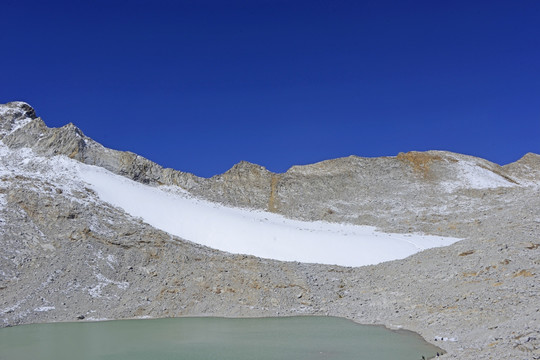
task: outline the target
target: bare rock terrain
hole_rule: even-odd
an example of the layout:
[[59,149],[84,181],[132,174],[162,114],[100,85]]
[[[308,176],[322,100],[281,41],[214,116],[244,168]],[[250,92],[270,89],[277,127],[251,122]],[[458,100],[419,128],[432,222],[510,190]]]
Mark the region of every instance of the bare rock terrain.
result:
[[[207,179],[160,166],[133,153],[105,149],[71,124],[58,128],[48,128],[27,103],[13,102],[0,107],[0,326],[40,322],[89,320],[199,315],[238,316],[328,315],[345,317],[358,322],[412,330],[445,350],[444,359],[540,359],[540,155],[529,153],[516,162],[502,167],[483,159],[442,151],[401,153],[395,157],[375,158],[347,157],[304,166],[296,166],[281,175],[244,161],[223,174]],[[457,237],[464,239],[448,247],[430,249],[401,260],[355,268],[270,260],[216,251],[160,231],[99,199],[84,183],[73,180],[60,160],[56,169],[43,159],[56,159],[59,155],[98,166],[148,185],[176,185],[195,196],[229,205],[265,210],[298,219],[372,225],[387,231],[405,233],[418,232]]]

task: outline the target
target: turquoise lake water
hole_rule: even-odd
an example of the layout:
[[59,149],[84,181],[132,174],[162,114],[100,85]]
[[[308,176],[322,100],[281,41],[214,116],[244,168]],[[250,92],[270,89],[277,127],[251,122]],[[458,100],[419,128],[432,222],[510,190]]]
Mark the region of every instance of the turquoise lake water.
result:
[[345,319],[329,317],[307,317],[260,318],[182,318],[39,324],[25,325],[0,329],[0,359],[4,360],[48,360],[79,359],[150,360],[173,359],[202,360],[290,360],[311,360],[324,359],[345,360],[349,359],[362,360],[419,360],[423,355],[427,358],[433,357],[440,350],[413,333],[391,331],[382,327],[361,325]]

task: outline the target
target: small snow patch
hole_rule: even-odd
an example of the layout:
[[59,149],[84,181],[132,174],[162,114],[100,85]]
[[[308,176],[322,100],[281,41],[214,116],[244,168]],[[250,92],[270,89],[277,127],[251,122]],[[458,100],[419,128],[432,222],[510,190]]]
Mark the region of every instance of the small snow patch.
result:
[[457,339],[453,337],[449,338],[447,337],[437,336],[433,339],[436,341],[442,341],[447,342],[445,341],[453,342],[457,342]]
[[33,120],[30,118],[25,118],[16,122],[9,132],[8,130],[8,132],[4,135],[8,135],[12,133],[25,126]]
[[103,288],[109,285],[115,285],[120,289],[124,290],[128,288],[130,283],[126,282],[120,282],[114,281],[108,278],[101,274],[97,274],[95,275],[98,280],[98,284],[97,285],[93,287],[88,289],[89,294],[94,298],[98,298],[103,296],[102,295]]
[[516,185],[509,181],[502,176],[492,171],[473,162],[464,160],[460,160],[456,163],[455,168],[457,175],[457,179],[453,181],[446,181],[441,183],[441,185],[447,192],[451,192],[459,188],[486,189],[501,187],[512,187]]
[[86,317],[85,320],[88,321],[95,322],[104,321],[108,321],[111,319],[107,318],[100,318],[90,317]]
[[53,310],[55,310],[55,307],[53,306],[43,306],[41,307],[35,308],[34,311],[37,312],[45,312]]

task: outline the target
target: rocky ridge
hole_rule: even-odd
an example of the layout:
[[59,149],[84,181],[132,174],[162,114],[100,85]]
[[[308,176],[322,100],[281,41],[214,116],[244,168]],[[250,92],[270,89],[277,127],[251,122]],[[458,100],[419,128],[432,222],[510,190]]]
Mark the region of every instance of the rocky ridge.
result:
[[[540,157],[534,153],[503,167],[478,158],[446,152],[405,153],[394,157],[368,159],[355,156],[292,168],[284,174],[275,174],[257,165],[242,162],[223,174],[207,179],[161,167],[135,154],[107,149],[86,136],[72,124],[50,130],[27,103],[16,102],[0,106],[0,138],[3,142],[0,159],[0,236],[3,247],[0,260],[0,320],[4,326],[33,322],[75,320],[79,315],[89,319],[195,315],[252,316],[315,314],[342,316],[361,322],[412,329],[448,351],[445,358],[478,359],[531,359],[540,357],[540,313],[538,286],[540,234]],[[374,225],[386,230],[402,232],[422,232],[459,237],[466,239],[449,247],[428,250],[403,260],[356,268],[280,262],[218,252],[166,234],[102,202],[89,188],[69,180],[69,170],[57,155],[96,165],[148,185],[177,185],[196,196],[231,205],[268,210],[294,218]]]

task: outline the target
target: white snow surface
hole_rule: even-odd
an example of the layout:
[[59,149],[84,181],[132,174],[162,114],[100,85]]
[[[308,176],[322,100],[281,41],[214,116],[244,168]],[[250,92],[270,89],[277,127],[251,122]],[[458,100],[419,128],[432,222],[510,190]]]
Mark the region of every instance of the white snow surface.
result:
[[484,189],[503,187],[512,187],[516,185],[498,174],[481,166],[475,162],[461,159],[454,165],[457,174],[457,179],[440,183],[441,185],[446,191],[451,192],[459,188]]
[[232,253],[253,255],[259,257],[279,260],[352,266],[368,265],[403,258],[429,248],[450,245],[460,239],[418,234],[394,234],[378,232],[374,227],[331,223],[319,221],[309,222],[289,219],[277,214],[253,210],[229,207],[195,198],[181,192],[173,192],[135,182],[101,168],[87,165],[80,165],[80,177],[105,201],[122,209],[133,216],[141,218],[150,225],[181,238],[216,249]]
[[34,311],[39,312],[43,312],[48,311],[55,310],[55,307],[53,306],[43,306],[41,307],[35,308]]

